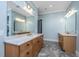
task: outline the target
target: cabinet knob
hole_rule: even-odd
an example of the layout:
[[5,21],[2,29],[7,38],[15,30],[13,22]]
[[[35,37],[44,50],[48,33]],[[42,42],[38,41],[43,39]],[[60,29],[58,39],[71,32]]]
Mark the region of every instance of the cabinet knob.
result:
[[25,53],[28,55],[29,55],[29,52]]
[[28,47],[30,44],[27,44]]
[[41,42],[39,41],[38,39],[37,43]]

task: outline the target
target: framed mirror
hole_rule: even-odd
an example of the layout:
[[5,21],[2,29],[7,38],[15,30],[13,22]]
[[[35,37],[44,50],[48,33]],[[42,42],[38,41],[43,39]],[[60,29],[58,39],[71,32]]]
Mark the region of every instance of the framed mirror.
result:
[[77,29],[76,31],[76,25],[77,27],[76,22],[77,24],[76,17],[76,13],[74,13],[74,14],[67,18],[66,19],[66,27],[65,25],[66,28],[65,29],[66,33],[76,33]]

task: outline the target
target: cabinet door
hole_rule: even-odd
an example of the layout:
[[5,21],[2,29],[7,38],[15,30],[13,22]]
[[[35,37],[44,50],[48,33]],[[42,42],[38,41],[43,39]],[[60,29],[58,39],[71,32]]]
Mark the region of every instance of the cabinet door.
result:
[[40,35],[38,43],[39,47],[40,50],[43,46],[43,37],[41,36]]
[[18,57],[19,55],[19,47],[11,44],[7,44],[6,42],[5,47],[5,56],[8,57]]
[[75,41],[76,37],[69,36],[71,37],[64,37],[64,42],[63,47],[65,51],[65,52],[70,54],[75,53],[75,48],[76,42],[75,44],[76,40]]
[[34,39],[33,40],[33,55],[36,56],[39,52],[43,45],[43,38],[44,37],[40,36]]
[[63,47],[63,36],[59,34],[59,45],[62,49]]
[[36,56],[37,55],[38,47],[39,47],[38,42],[38,40],[40,39],[37,38],[33,39],[33,55]]

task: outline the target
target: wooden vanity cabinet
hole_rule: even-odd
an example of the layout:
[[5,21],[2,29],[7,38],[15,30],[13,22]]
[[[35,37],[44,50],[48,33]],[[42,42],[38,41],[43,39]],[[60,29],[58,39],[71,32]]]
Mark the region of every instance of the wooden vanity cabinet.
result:
[[70,36],[58,34],[59,38],[59,45],[62,50],[66,53],[70,54],[74,54],[76,50],[76,36]]
[[35,38],[29,41],[22,44],[18,46],[19,45],[15,45],[7,43],[3,44],[5,45],[5,56],[8,57],[28,57],[37,56],[39,52],[43,46],[43,36],[42,35],[40,36]]

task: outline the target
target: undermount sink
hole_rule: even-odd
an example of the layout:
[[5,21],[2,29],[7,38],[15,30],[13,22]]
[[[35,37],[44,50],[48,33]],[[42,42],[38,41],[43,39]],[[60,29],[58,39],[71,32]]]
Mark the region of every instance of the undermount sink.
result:
[[65,32],[66,34],[70,34],[70,32]]

